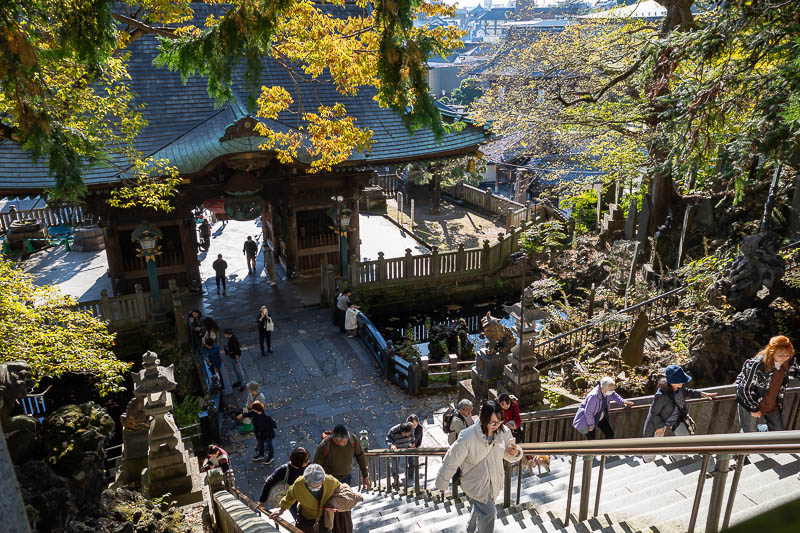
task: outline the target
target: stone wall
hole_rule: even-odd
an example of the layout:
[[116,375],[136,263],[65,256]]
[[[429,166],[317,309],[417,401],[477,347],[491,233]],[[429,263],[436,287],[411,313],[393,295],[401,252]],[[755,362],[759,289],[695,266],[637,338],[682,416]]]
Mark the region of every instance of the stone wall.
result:
[[214,508],[214,513],[217,525],[217,531],[221,533],[270,533],[278,531],[228,491],[222,490],[213,493],[212,497]]

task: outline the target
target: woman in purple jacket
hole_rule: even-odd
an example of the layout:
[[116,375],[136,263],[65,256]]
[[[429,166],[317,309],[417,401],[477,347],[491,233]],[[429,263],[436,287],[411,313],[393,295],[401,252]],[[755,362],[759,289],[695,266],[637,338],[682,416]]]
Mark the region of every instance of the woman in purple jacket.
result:
[[614,402],[630,406],[634,403],[626,401],[615,392],[615,383],[612,377],[603,377],[599,382],[587,395],[579,407],[573,421],[573,426],[582,434],[586,435],[588,440],[594,440],[596,436],[596,431],[598,427],[602,430],[606,439],[614,439],[614,433],[609,421],[609,403]]

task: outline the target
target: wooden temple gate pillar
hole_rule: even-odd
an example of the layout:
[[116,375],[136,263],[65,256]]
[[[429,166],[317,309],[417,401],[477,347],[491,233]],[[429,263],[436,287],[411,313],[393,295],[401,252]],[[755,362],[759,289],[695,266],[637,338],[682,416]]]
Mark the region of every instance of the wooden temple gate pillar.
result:
[[178,225],[184,262],[186,269],[187,281],[190,287],[194,289],[198,289],[202,286],[202,282],[199,265],[197,233],[193,216],[189,216],[180,220]]
[[287,267],[289,277],[297,277],[298,255],[299,246],[298,237],[298,231],[295,195],[290,195],[288,200],[287,211],[288,224],[287,231]]
[[112,289],[116,297],[122,292],[122,282],[124,279],[124,268],[122,255],[118,233],[113,226],[103,226],[103,232],[105,247],[109,269],[109,276],[111,280]]
[[352,266],[354,259],[360,261],[361,257],[360,252],[360,241],[359,200],[359,189],[357,186],[348,190],[350,198],[348,201],[349,207],[352,211],[351,221],[350,225],[351,231],[348,232],[348,264]]

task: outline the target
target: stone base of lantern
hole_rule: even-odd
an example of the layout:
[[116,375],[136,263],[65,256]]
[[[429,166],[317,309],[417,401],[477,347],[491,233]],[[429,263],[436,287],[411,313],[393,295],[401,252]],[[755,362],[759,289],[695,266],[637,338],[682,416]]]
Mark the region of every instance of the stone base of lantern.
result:
[[177,501],[178,507],[202,501],[202,479],[197,463],[181,445],[172,450],[165,447],[158,451],[150,454],[148,458],[148,467],[142,471],[142,486],[145,496],[152,499],[170,493],[172,499]]
[[533,368],[525,371],[520,379],[515,366],[511,364],[507,364],[504,369],[503,382],[503,386],[506,391],[517,396],[520,410],[525,411],[540,409],[544,407],[544,396],[541,387],[539,370]]

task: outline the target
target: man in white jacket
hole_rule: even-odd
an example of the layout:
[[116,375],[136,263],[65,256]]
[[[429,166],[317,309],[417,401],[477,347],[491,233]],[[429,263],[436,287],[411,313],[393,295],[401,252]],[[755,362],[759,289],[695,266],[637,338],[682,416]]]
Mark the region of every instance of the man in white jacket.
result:
[[510,431],[503,426],[503,416],[501,407],[493,401],[486,401],[481,408],[479,422],[461,431],[457,439],[451,446],[444,458],[436,480],[436,486],[443,494],[457,468],[462,468],[461,485],[472,506],[466,533],[493,533],[496,514],[495,500],[503,488],[504,480],[504,459],[512,464],[522,459],[522,450],[518,448]]

